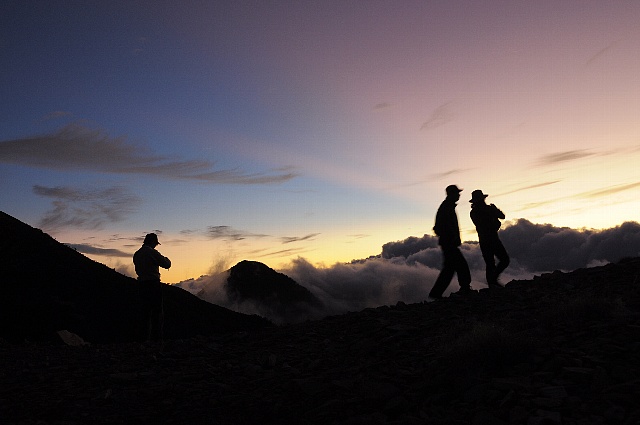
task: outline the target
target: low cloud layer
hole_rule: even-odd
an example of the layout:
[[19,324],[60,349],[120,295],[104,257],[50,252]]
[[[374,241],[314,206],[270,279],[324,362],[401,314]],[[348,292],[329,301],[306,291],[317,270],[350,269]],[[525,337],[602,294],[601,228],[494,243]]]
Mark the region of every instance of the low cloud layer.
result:
[[[385,305],[392,305],[398,302],[413,303],[425,300],[439,273],[442,262],[442,255],[435,236],[425,235],[385,244],[380,255],[346,264],[336,264],[330,267],[316,267],[301,257],[293,261],[287,266],[279,270],[309,290],[324,303],[325,310],[312,312],[318,316],[337,314]],[[501,277],[503,284],[515,279],[529,279],[535,275],[556,270],[568,271],[618,261],[627,257],[640,256],[640,225],[636,222],[626,222],[614,228],[599,230],[556,227],[549,224],[535,224],[521,218],[500,231],[500,236],[512,259],[511,264]],[[486,288],[484,262],[477,242],[465,242],[460,246],[472,272],[472,288],[477,289]],[[217,275],[184,282],[179,285],[192,292],[198,292],[206,286],[209,299],[224,302],[225,296],[223,288],[224,278]],[[445,295],[460,289],[455,276]]]
[[[557,270],[568,271],[596,264],[614,262],[627,257],[640,256],[640,225],[636,222],[626,222],[616,227],[602,230],[584,229],[574,229],[566,227],[558,227],[548,224],[535,224],[525,219],[519,219],[499,232],[500,237],[508,251],[512,261],[505,275],[528,277],[537,274]],[[440,268],[442,259],[436,236],[425,235],[421,238],[411,237],[401,241],[384,244],[381,257],[394,262],[403,262],[409,265],[419,263],[432,268]],[[469,264],[471,269],[484,269],[484,264],[477,242],[464,242],[461,248]]]
[[549,224],[535,224],[521,218],[514,224],[505,228],[500,235],[512,258],[524,272],[535,273],[557,270],[568,271],[600,263],[616,262],[623,258],[640,256],[640,224],[636,222],[626,222],[618,226],[604,230],[582,229],[574,229],[566,227],[556,227]]
[[0,162],[60,170],[84,170],[107,173],[147,175],[177,180],[191,180],[209,183],[228,184],[265,184],[286,182],[297,176],[293,173],[276,171],[264,173],[246,173],[233,169],[216,170],[211,162],[202,160],[183,160],[171,157],[157,155],[131,143],[124,137],[113,138],[101,131],[88,128],[76,123],[70,124],[51,134],[27,138],[4,141],[0,142]]

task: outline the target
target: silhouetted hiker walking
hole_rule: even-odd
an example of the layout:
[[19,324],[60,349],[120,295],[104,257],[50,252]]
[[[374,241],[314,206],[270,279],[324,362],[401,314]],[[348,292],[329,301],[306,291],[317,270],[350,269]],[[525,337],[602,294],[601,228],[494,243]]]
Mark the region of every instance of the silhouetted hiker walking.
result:
[[442,298],[442,295],[451,281],[455,272],[462,291],[471,291],[470,285],[471,279],[469,267],[459,248],[461,244],[460,234],[458,221],[455,209],[460,196],[461,189],[454,185],[451,185],[446,188],[447,197],[441,204],[437,211],[435,222],[434,230],[439,239],[439,243],[443,253],[443,267],[434,285],[429,294],[429,298]]
[[139,250],[134,253],[133,260],[138,277],[141,301],[144,310],[146,325],[145,334],[141,336],[145,339],[158,339],[162,338],[164,314],[163,307],[163,285],[160,279],[159,267],[169,269],[171,266],[171,261],[154,248],[160,244],[155,233],[146,234],[143,244]]
[[[510,259],[506,250],[498,236],[498,231],[501,225],[500,219],[505,219],[505,214],[493,204],[487,205],[485,199],[488,195],[483,194],[482,190],[474,190],[470,201],[472,204],[472,209],[470,213],[471,218],[476,227],[479,239],[480,248],[486,265],[486,277],[489,287],[499,287],[498,277],[510,263]],[[495,257],[499,260],[498,264],[495,263]]]

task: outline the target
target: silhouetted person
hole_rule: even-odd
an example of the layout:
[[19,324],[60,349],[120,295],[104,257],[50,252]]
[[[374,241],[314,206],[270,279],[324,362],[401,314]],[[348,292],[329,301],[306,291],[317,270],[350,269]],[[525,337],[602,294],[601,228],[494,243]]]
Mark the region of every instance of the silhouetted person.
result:
[[138,277],[141,300],[146,328],[144,332],[143,339],[158,339],[162,337],[163,325],[163,285],[160,279],[159,267],[169,269],[171,265],[170,260],[155,249],[156,246],[160,244],[156,233],[150,233],[145,236],[144,242],[140,249],[133,255],[133,260]]
[[[475,225],[478,234],[480,247],[486,266],[486,277],[488,285],[498,287],[498,277],[510,263],[510,259],[506,250],[498,236],[498,231],[501,225],[500,219],[505,219],[505,214],[493,204],[487,205],[485,199],[488,195],[483,194],[482,190],[473,190],[471,199],[472,207],[470,214],[472,220]],[[498,264],[495,263],[495,257],[499,260]]]
[[439,239],[439,243],[443,253],[443,267],[434,285],[429,294],[429,298],[442,298],[442,295],[451,281],[455,272],[462,291],[471,291],[470,287],[471,277],[468,265],[464,257],[459,248],[461,244],[459,225],[455,209],[460,196],[461,189],[454,185],[450,185],[446,189],[447,196],[438,209],[436,216],[434,230]]

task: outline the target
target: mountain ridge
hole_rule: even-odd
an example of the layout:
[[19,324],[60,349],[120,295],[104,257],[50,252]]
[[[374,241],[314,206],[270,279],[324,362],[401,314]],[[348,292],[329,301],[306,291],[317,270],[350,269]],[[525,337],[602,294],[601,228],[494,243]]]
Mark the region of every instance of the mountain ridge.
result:
[[[141,307],[135,279],[125,276],[106,266],[88,258],[38,229],[32,227],[5,213],[0,211],[0,227],[2,234],[0,241],[0,256],[3,260],[3,278],[0,284],[0,336],[12,340],[37,339],[48,338],[58,330],[68,330],[91,342],[120,342],[135,340],[142,324],[139,313]],[[165,337],[175,338],[223,332],[257,330],[271,324],[262,318],[240,314],[203,301],[181,289],[165,285]]]
[[95,424],[130,422],[168,424],[195,423],[260,424],[502,424],[637,424],[640,420],[640,365],[640,257],[604,266],[543,274],[531,280],[512,281],[504,287],[457,294],[432,302],[378,307],[298,324],[267,328],[258,333],[231,333],[161,342],[96,345],[81,347],[41,345],[11,345],[0,343],[0,374],[5,385],[0,387],[0,415],[10,423],[80,423],[89,416]]

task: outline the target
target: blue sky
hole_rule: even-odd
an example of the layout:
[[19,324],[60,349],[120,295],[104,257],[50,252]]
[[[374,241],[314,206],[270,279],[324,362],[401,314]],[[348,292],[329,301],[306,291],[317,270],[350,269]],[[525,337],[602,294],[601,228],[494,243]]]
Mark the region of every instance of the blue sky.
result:
[[398,1],[161,2],[9,1],[0,5],[0,99],[0,203],[2,210],[55,236],[59,241],[74,244],[112,267],[124,268],[146,232],[159,231],[162,251],[175,263],[164,279],[173,282],[205,274],[214,266],[251,258],[277,268],[299,257],[327,265],[378,254],[383,243],[431,233],[434,215],[449,183],[465,188],[458,210],[464,240],[476,239],[466,201],[473,189],[482,189],[513,221],[519,218],[560,226],[604,228],[638,219],[640,184],[636,167],[640,156],[640,134],[636,120],[640,112],[640,4],[634,1],[450,2]]

